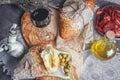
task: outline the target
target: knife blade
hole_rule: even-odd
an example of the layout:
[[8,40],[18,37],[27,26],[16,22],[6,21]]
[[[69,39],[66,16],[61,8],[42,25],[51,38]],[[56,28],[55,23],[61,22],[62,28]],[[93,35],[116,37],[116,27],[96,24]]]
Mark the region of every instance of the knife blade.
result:
[[22,80],[36,80],[36,78],[26,78],[24,79],[19,79]]
[[116,40],[117,52],[120,53],[120,40]]

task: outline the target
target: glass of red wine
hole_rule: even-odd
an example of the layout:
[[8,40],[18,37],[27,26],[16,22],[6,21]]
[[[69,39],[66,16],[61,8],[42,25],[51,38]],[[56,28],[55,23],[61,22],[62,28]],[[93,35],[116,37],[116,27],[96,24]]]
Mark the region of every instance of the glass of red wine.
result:
[[48,9],[44,8],[39,8],[35,10],[31,13],[31,20],[33,24],[37,27],[41,28],[47,26],[49,24],[50,20],[50,14]]
[[[48,25],[50,21],[51,17],[50,12],[48,6],[48,1],[47,0],[41,1],[39,0],[39,3],[41,3],[41,5],[39,4],[35,4],[37,5],[35,9],[31,12],[31,20],[33,24],[37,27],[42,28]],[[39,5],[40,5],[40,6],[39,7]]]

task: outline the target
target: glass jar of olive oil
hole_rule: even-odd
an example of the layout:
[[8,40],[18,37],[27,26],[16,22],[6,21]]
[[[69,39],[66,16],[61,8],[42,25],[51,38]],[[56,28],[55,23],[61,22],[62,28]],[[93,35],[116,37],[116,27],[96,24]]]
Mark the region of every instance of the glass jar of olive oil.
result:
[[108,31],[105,35],[105,37],[101,39],[94,41],[93,42],[91,46],[91,50],[92,54],[101,60],[106,60],[110,59],[115,56],[116,52],[116,47],[115,40],[115,36],[114,32],[110,31]]

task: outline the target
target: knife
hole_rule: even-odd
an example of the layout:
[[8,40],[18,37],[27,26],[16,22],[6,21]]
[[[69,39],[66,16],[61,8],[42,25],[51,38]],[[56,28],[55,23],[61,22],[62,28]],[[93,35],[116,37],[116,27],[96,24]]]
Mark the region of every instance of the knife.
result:
[[116,40],[117,52],[120,53],[120,40]]
[[120,60],[120,39],[118,40],[116,40],[117,52],[116,50],[117,53],[116,54],[118,57],[119,62]]
[[[50,80],[54,78],[51,78],[49,79],[45,78],[45,75],[43,79],[41,75],[41,77],[37,77],[33,78],[34,77],[30,78],[20,79],[21,80],[47,80],[45,79]],[[60,79],[61,80],[73,80],[70,78],[65,78],[54,76],[48,76],[49,77],[55,77]],[[53,80],[57,80],[59,79],[55,79]],[[46,76],[46,77],[47,77],[47,76]]]
[[36,80],[36,78],[26,78],[24,79],[19,79],[22,80]]

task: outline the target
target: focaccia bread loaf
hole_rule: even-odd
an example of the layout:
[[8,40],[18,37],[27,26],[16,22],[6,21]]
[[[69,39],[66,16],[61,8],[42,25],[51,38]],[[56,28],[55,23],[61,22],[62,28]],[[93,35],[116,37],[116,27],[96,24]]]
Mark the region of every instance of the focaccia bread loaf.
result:
[[51,15],[51,19],[49,25],[47,25],[47,26],[43,28],[39,28],[32,24],[30,16],[31,16],[30,12],[25,12],[22,17],[21,22],[21,27],[23,36],[25,40],[30,47],[35,45],[45,43],[50,44],[48,43],[53,44],[54,44],[55,40],[58,30],[57,31],[58,25],[58,14],[56,10],[52,8],[49,8],[50,10]]

